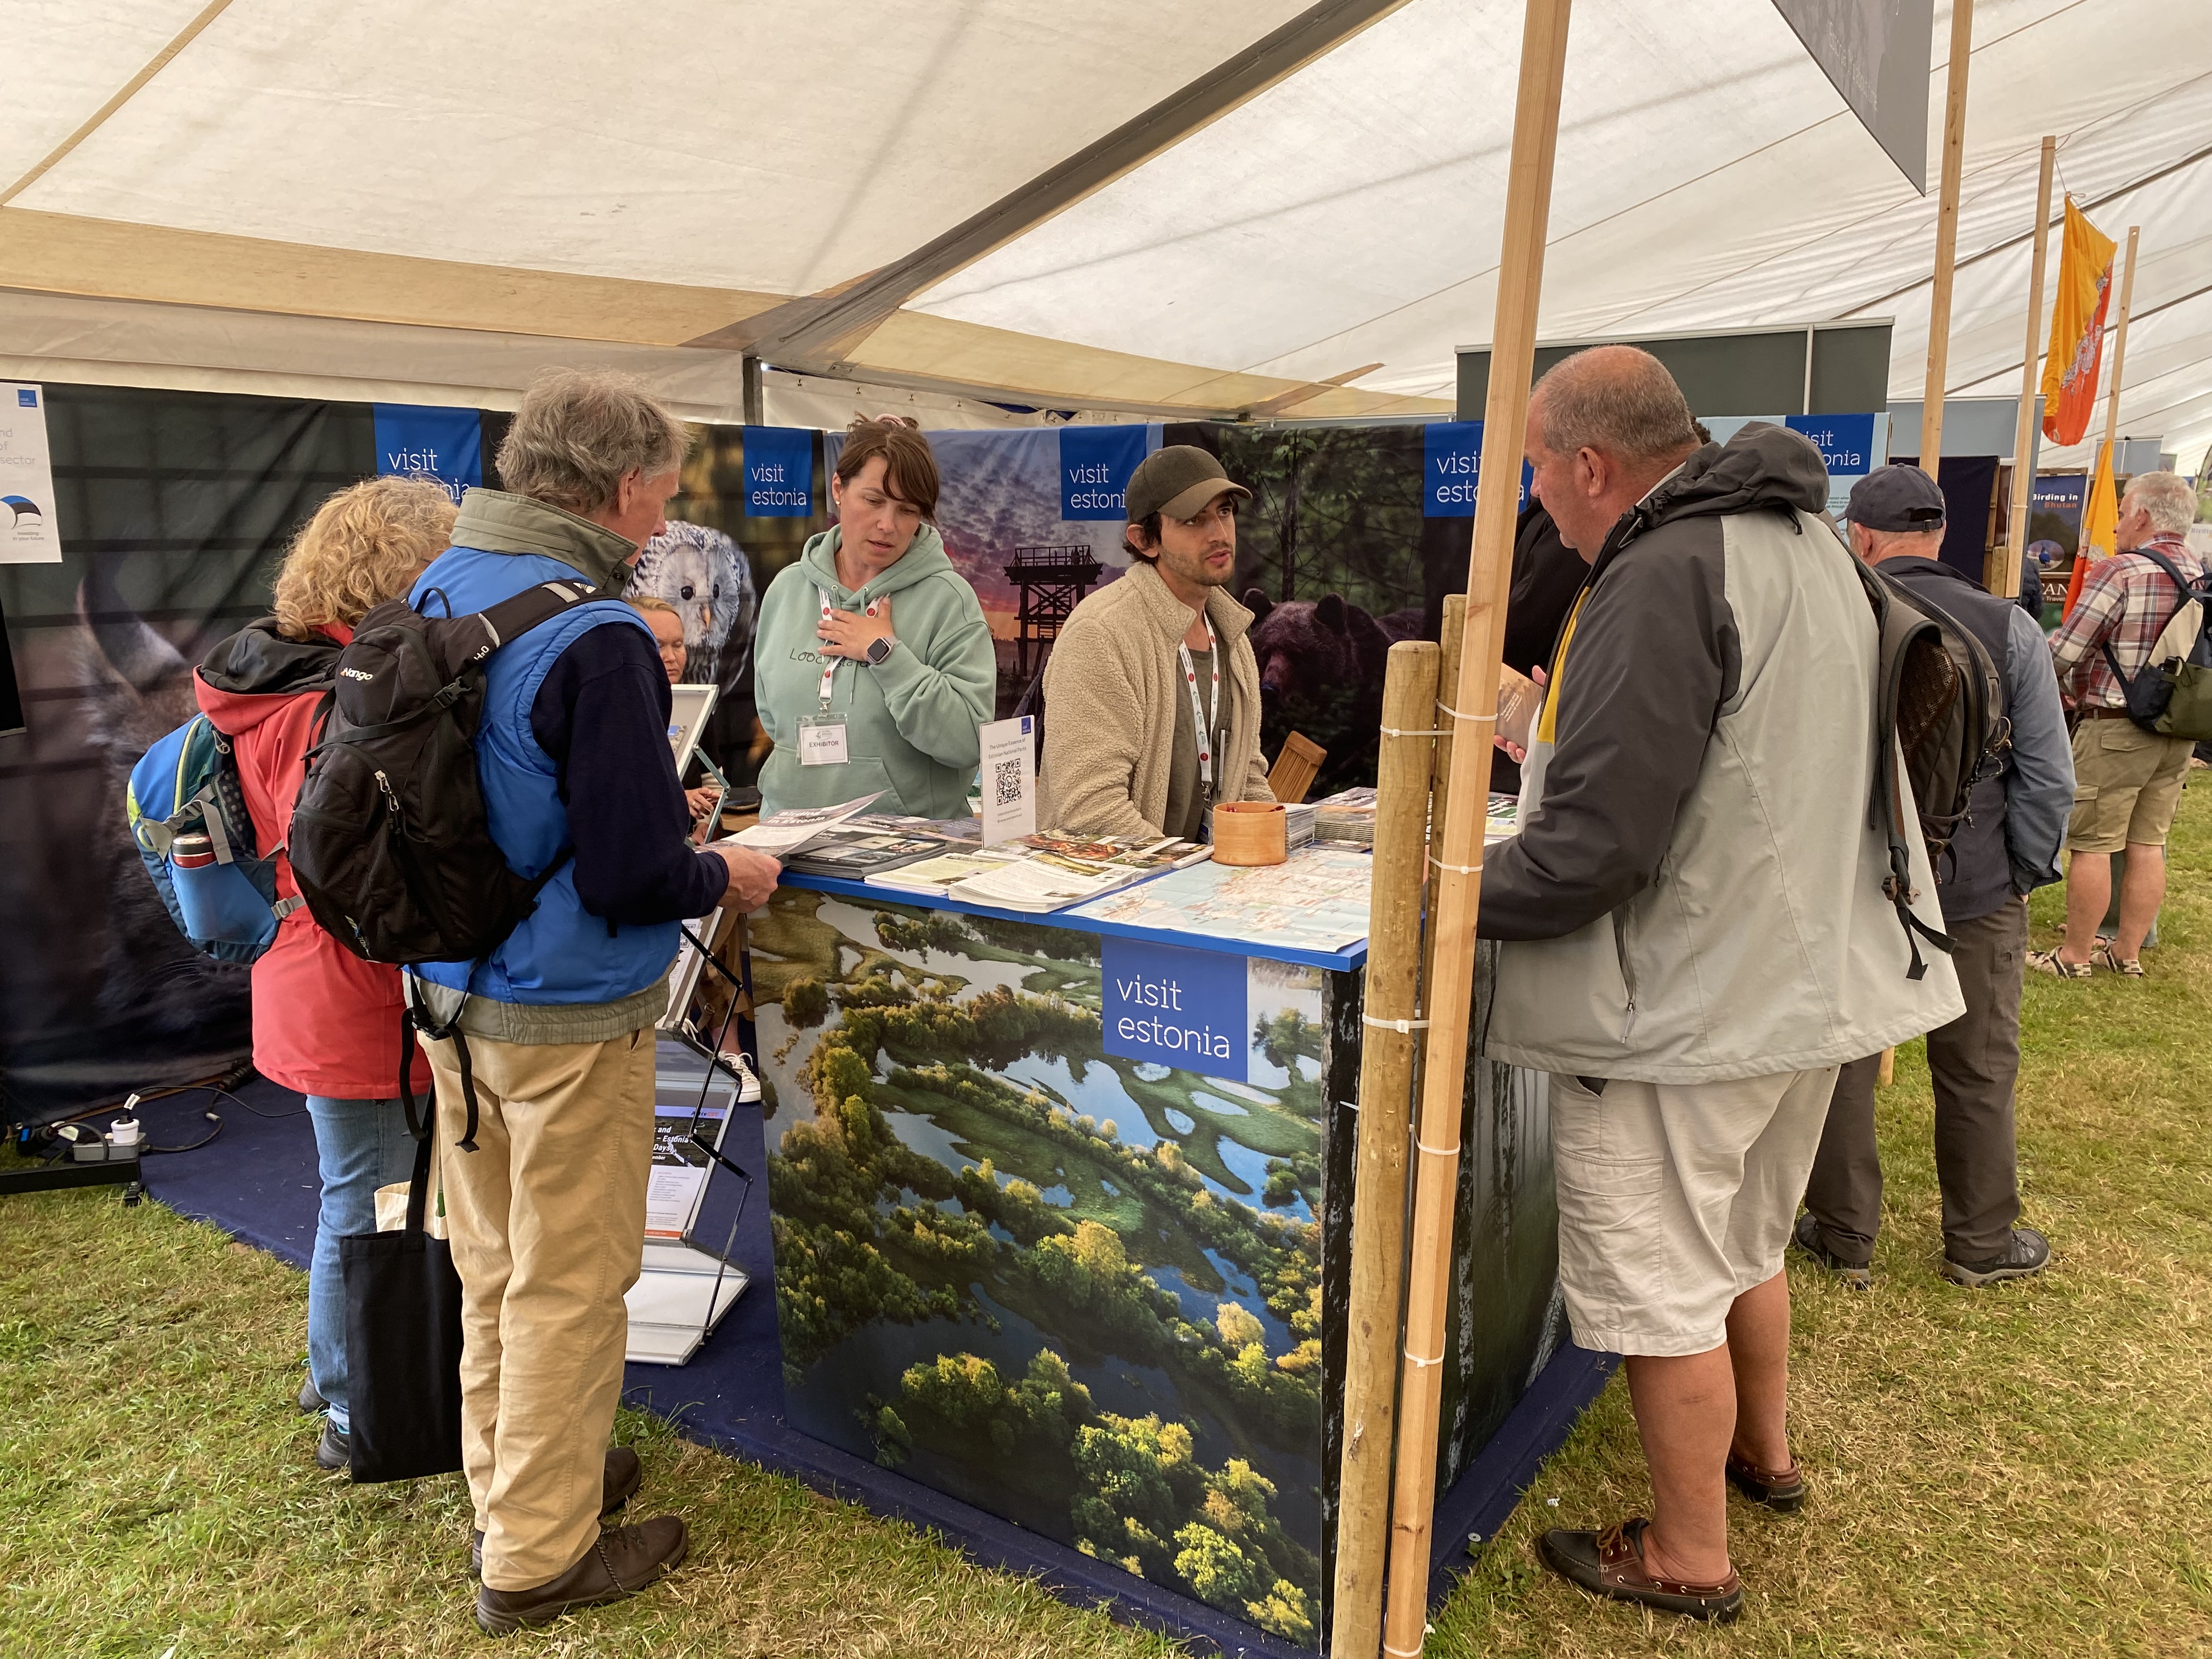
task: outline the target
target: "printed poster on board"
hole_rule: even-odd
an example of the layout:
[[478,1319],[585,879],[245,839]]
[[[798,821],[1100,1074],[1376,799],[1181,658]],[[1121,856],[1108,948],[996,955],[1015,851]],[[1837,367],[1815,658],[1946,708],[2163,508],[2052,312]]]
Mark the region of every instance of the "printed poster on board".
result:
[[58,563],[62,556],[46,428],[44,388],[39,385],[0,381],[0,506],[8,509],[8,518],[0,526],[0,563]]

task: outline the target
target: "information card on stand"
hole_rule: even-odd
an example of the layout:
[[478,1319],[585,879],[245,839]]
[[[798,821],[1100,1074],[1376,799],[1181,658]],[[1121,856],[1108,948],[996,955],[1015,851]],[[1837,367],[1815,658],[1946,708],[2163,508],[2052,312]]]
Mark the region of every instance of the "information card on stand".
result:
[[1036,804],[1034,716],[1025,715],[980,726],[981,824],[983,845],[990,846],[1036,833]]

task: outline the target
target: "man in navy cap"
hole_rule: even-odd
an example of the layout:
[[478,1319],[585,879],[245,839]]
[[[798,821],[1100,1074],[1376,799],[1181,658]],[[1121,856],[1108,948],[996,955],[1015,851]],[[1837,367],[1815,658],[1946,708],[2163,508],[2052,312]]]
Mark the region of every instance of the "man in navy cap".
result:
[[[1917,466],[1885,465],[1853,487],[1845,514],[1853,553],[1977,636],[2002,669],[2012,746],[2000,770],[1975,786],[1967,817],[1936,877],[1946,928],[1959,942],[1952,957],[1967,1008],[1961,1018],[1927,1034],[1947,1278],[1975,1287],[2039,1272],[2050,1254],[2042,1234],[2014,1224],[2020,1212],[2013,1102],[2019,1061],[2018,1017],[2027,937],[2027,894],[2061,878],[2056,863],[2075,794],[2072,758],[2057,688],[2040,629],[2016,603],[1996,597],[1938,557],[1945,528],[1945,501],[1936,483]],[[1875,1143],[1874,1098],[1878,1055],[1842,1067],[1795,1236],[1800,1247],[1850,1284],[1865,1286],[1880,1218],[1881,1175]]]

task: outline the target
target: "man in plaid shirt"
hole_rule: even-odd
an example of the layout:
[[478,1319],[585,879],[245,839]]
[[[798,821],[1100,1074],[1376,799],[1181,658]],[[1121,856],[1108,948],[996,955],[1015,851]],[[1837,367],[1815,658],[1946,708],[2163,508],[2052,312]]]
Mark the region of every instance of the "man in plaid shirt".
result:
[[[2136,550],[2154,549],[2191,583],[2202,580],[2203,567],[2184,542],[2196,510],[2196,495],[2185,480],[2163,471],[2136,477],[2120,501],[2114,556],[2092,568],[2074,610],[2049,642],[2065,700],[2079,716],[2073,740],[2077,794],[2069,828],[2068,913],[2064,943],[2055,951],[2031,953],[2031,965],[2065,978],[2087,978],[2094,959],[2123,975],[2142,976],[2139,950],[2163,899],[2166,884],[2164,847],[2185,779],[2192,743],[2144,731],[2128,718],[2124,689],[2106,656],[2105,645],[2130,680],[2145,670],[2155,643],[2182,597],[2156,564]],[[2127,858],[2117,939],[2099,947],[2095,933],[2112,901],[2111,855],[2125,848]]]

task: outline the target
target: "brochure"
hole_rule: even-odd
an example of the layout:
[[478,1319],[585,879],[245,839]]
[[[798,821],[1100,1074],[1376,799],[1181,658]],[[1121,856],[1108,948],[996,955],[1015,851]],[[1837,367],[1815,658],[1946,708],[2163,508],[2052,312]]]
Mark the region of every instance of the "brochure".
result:
[[865,877],[866,884],[893,891],[926,896],[945,896],[951,884],[1020,861],[1021,853],[1012,848],[987,852],[969,847]]
[[809,847],[828,831],[860,814],[884,792],[878,791],[836,805],[818,808],[789,809],[773,815],[728,838],[737,843],[783,860]]
[[1038,853],[1035,856],[970,877],[952,885],[946,896],[970,902],[1027,912],[1054,911],[1090,899],[1143,878],[1146,872],[1124,865],[1104,864],[1069,858],[1056,853]]
[[866,819],[855,819],[830,831],[786,860],[786,868],[799,873],[863,880],[874,872],[888,871],[936,856],[947,851],[953,844],[937,835],[865,830],[858,828]]
[[1039,854],[1052,854],[1083,863],[1121,866],[1144,872],[1162,871],[1205,860],[1211,857],[1210,848],[1170,837],[1152,842],[1143,838],[1105,836],[1089,837],[1037,834],[1022,837],[1018,845]]

